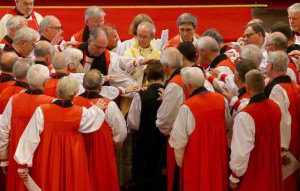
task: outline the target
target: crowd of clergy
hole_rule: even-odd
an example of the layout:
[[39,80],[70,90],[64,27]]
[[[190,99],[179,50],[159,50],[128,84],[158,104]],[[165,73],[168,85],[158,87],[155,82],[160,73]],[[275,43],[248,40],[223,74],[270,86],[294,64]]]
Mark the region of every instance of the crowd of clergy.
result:
[[34,0],[15,0],[16,6],[3,15],[0,22],[0,176],[0,190],[13,191],[39,190],[52,191],[180,191],[299,191],[300,125],[300,3],[296,3],[287,8],[289,24],[279,20],[267,28],[261,20],[253,19],[246,23],[240,38],[233,42],[224,42],[222,35],[215,28],[208,29],[202,34],[197,33],[197,15],[182,13],[177,20],[178,34],[168,40],[167,29],[158,37],[154,22],[149,15],[141,13],[135,16],[129,28],[132,38],[121,42],[115,25],[105,23],[105,12],[98,6],[88,7],[85,12],[85,27],[78,31],[69,39],[63,38],[63,26],[55,15],[41,15],[33,10]]

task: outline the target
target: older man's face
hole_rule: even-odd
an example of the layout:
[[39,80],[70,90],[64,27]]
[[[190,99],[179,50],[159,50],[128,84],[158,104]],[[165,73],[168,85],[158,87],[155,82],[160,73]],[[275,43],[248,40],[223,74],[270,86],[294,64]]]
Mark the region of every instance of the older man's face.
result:
[[150,43],[153,38],[152,34],[151,36],[150,28],[143,26],[141,27],[137,30],[138,44],[141,48],[148,48],[150,47]]
[[296,32],[300,32],[300,12],[294,12],[292,13],[288,13],[288,17],[291,30]]
[[55,19],[54,19],[50,21],[49,26],[45,26],[47,27],[45,28],[43,33],[44,33],[46,34],[42,34],[49,40],[52,41],[54,37],[55,37],[57,33],[61,32],[62,30],[63,29],[61,24],[59,20]]
[[21,13],[25,15],[23,16],[27,16],[31,14],[33,9],[34,1],[35,0],[16,0],[16,4],[17,10]]
[[89,30],[92,30],[93,28],[100,27],[104,24],[104,16],[97,17],[93,16],[91,16],[85,21],[89,28]]
[[89,43],[88,48],[88,52],[94,56],[98,57],[99,56],[103,53],[106,47],[107,47],[108,41],[107,37],[102,33],[101,32],[98,36],[98,37],[93,43],[90,38],[88,41]]
[[178,26],[179,32],[179,34],[183,42],[187,42],[185,41],[191,42],[193,41],[194,33],[195,33],[195,29],[192,24],[186,23],[184,23]]

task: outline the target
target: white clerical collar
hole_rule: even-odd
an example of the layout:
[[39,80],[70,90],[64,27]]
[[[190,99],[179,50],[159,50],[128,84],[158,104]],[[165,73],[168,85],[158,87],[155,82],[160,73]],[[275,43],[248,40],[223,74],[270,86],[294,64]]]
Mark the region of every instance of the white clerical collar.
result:
[[[197,44],[197,40],[195,36],[193,36],[193,40],[192,41],[193,45],[196,45]],[[184,42],[183,41],[181,37],[180,38],[180,43]]]

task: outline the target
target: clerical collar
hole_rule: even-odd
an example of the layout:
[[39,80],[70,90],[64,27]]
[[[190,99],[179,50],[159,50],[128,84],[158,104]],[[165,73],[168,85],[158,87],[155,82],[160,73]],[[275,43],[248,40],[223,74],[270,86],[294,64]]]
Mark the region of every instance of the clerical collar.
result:
[[51,76],[52,79],[60,79],[68,75],[64,73],[53,73]]
[[27,94],[35,95],[39,95],[43,94],[43,90],[39,89],[28,89],[24,92]]
[[73,106],[73,103],[71,101],[67,100],[56,100],[52,103],[55,104],[59,106],[64,108],[68,108]]
[[47,38],[42,35],[41,34],[40,41],[44,41],[51,42],[51,41],[47,39]]
[[283,75],[285,76],[279,76],[275,78],[265,87],[265,92],[264,90],[265,95],[269,98],[270,95],[274,86],[277,84],[284,83],[291,83],[291,78],[287,75]]
[[210,65],[210,68],[214,68],[222,61],[228,59],[228,58],[225,54],[221,54],[219,55],[214,59]]
[[253,103],[256,103],[267,99],[266,95],[263,93],[259,93],[261,94],[258,94],[254,96],[252,98],[251,97],[249,102],[248,105],[249,105]]
[[206,94],[204,93],[210,92],[203,86],[201,87],[200,87],[194,90],[191,95],[190,97],[191,97],[198,94],[199,95]]
[[39,64],[45,66],[47,66],[46,62],[42,61],[35,61],[35,64]]
[[20,87],[28,89],[29,88],[29,84],[25,82],[20,81],[16,81],[14,85]]
[[177,68],[172,74],[168,80],[166,81],[166,85],[164,86],[168,86],[167,85],[172,78],[176,75],[181,73],[181,68]]
[[79,95],[80,96],[81,96],[88,99],[100,98],[104,98],[97,92],[92,90],[86,90],[85,92]]

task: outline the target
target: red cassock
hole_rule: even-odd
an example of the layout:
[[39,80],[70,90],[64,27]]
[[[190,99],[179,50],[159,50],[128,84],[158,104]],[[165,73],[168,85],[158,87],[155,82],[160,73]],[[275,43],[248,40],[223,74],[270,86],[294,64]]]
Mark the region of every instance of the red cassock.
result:
[[[228,154],[226,130],[225,115],[225,101],[223,96],[212,92],[209,92],[201,95],[195,95],[184,102],[189,108],[193,114],[195,119],[195,129],[189,137],[187,147],[186,145],[183,162],[183,183],[184,191],[228,191]],[[213,105],[211,102],[207,102],[207,100],[213,100]]]
[[[283,87],[285,90],[288,96],[290,103],[290,105],[288,109],[291,116],[291,140],[289,150],[293,155],[293,156],[299,160],[299,156],[300,152],[299,153],[300,145],[299,135],[300,131],[299,132],[300,124],[300,104],[298,92],[296,85],[294,82],[290,82],[292,83],[280,83],[279,85]],[[283,189],[284,191],[288,191],[297,190],[298,176],[298,170],[291,175],[283,181]]]
[[15,161],[13,157],[14,155],[20,138],[27,125],[35,110],[40,104],[49,103],[54,99],[45,95],[38,95],[23,93],[13,95],[12,100],[12,105],[11,128],[10,132],[9,155],[9,163],[8,170],[9,172],[7,178],[7,191],[12,191],[16,190],[21,191],[26,190],[24,184],[23,180],[20,179],[17,170],[19,166]]
[[[238,191],[282,191],[282,169],[281,160],[280,137],[280,124],[281,114],[279,106],[273,101],[268,99],[266,100],[250,104],[241,111],[246,112],[253,118],[255,125],[255,138],[254,147],[251,151],[247,169],[244,175],[241,179],[240,187],[239,187]],[[267,114],[272,112],[272,117]]]
[[42,190],[61,191],[91,191],[89,180],[87,162],[82,134],[77,130],[79,129],[82,116],[83,108],[79,106],[61,107],[55,104],[43,104],[41,108],[44,118],[44,129],[40,136],[40,142],[34,155],[33,160],[33,166],[31,169],[31,173],[32,177],[40,187]]
[[[112,132],[110,127],[105,120],[100,129],[92,133],[87,134],[83,134],[87,157],[88,163],[89,174],[91,186],[92,191],[119,191],[119,186],[118,177],[116,163],[114,145],[112,136]],[[73,103],[76,105],[83,106],[87,108],[91,107],[90,102],[95,103],[100,99],[105,101],[107,106],[109,104],[110,100],[104,98],[100,98],[88,99],[81,96],[74,97]]]

